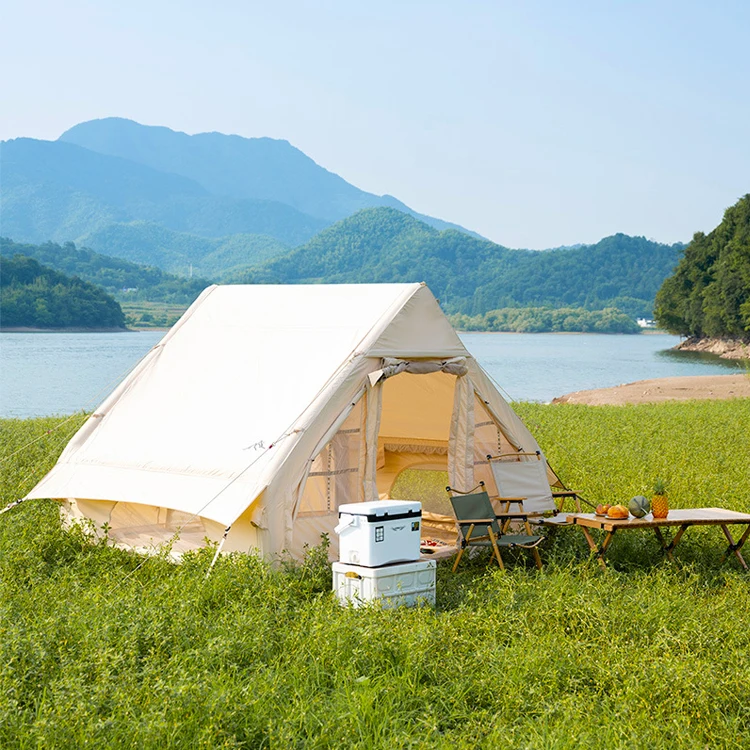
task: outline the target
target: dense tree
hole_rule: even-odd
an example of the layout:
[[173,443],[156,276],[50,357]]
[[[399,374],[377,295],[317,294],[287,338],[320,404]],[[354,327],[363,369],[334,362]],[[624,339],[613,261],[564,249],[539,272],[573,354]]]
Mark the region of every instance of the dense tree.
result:
[[489,311],[483,315],[471,316],[461,314],[451,315],[451,322],[458,330],[473,331],[533,333],[540,332],[575,332],[620,333],[632,334],[639,333],[641,329],[633,319],[619,310],[611,308],[600,310],[587,310],[580,308],[508,308]]
[[142,266],[122,259],[99,254],[85,248],[78,248],[71,241],[62,245],[50,242],[38,245],[16,243],[6,238],[0,238],[0,256],[10,257],[16,254],[32,257],[40,263],[64,274],[75,276],[102,287],[109,293],[121,300],[143,300],[187,304],[191,303],[210,282],[200,278],[187,278],[171,275],[154,266]]
[[594,311],[614,306],[633,317],[651,317],[655,293],[678,259],[682,245],[667,246],[638,237],[630,237],[620,234],[604,239],[595,245],[544,251],[514,250],[452,230],[438,231],[392,208],[366,209],[321,232],[304,246],[233,275],[231,280],[246,283],[341,283],[425,281],[440,299],[447,312],[478,315],[503,307],[580,307]]
[[748,338],[750,329],[750,193],[726,211],[720,225],[709,234],[696,233],[688,246],[673,275],[666,279],[657,293],[655,314],[660,325],[674,333],[699,337],[733,337]]
[[101,289],[76,277],[70,277],[41,265],[34,259],[19,255],[11,257],[0,257],[0,328],[28,327],[39,328],[125,328],[125,320],[119,304]]

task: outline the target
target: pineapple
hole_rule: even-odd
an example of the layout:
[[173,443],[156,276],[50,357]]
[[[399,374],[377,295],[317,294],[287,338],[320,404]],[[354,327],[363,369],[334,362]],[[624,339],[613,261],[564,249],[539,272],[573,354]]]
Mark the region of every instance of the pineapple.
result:
[[668,517],[668,501],[666,493],[666,482],[662,479],[657,479],[654,484],[652,501],[651,506],[653,517],[659,519]]

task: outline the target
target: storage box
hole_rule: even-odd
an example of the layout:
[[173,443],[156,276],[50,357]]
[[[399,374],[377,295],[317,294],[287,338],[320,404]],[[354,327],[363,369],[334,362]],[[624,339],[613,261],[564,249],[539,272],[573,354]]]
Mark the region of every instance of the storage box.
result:
[[421,502],[391,500],[346,504],[339,506],[339,523],[334,530],[339,536],[339,558],[341,562],[370,567],[375,567],[399,562],[416,561],[420,555],[421,515]]
[[406,563],[399,563],[376,568],[370,568],[337,562],[333,562],[333,589],[342,605],[352,604],[355,608],[374,601],[380,602],[381,606],[389,608],[400,606],[435,605],[435,582],[436,562],[431,560]]

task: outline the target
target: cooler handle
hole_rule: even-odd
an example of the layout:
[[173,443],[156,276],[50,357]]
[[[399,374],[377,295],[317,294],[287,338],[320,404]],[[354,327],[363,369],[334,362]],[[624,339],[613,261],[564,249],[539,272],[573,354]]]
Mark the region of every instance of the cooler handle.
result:
[[355,525],[357,521],[357,516],[349,516],[348,520],[340,522],[334,529],[334,533],[338,535],[347,528],[352,525]]

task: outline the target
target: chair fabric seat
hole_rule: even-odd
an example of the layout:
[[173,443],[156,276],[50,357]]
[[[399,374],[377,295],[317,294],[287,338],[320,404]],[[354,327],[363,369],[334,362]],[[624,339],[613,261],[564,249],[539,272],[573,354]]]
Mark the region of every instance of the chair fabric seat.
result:
[[557,515],[551,516],[547,516],[529,517],[529,524],[540,526],[542,525],[555,526],[563,526],[572,525],[567,522],[565,513],[558,513]]
[[531,547],[540,542],[544,537],[540,535],[512,534],[503,534],[497,541],[498,545],[512,547],[516,546]]
[[[499,547],[512,547],[516,546],[531,547],[535,545],[545,537],[538,535],[530,535],[522,534],[512,535],[505,534],[496,538],[496,542]],[[470,539],[469,546],[492,546],[492,542],[489,537],[474,538],[473,535]]]

